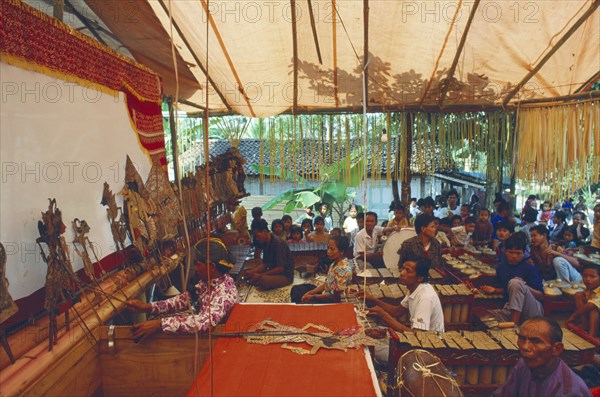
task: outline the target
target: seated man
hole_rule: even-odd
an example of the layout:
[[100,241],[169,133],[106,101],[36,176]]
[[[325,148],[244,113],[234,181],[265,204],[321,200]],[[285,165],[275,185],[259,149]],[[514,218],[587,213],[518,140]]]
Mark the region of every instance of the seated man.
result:
[[261,244],[263,257],[261,264],[254,268],[245,272],[244,276],[249,280],[250,284],[255,285],[264,290],[279,288],[291,284],[294,276],[294,265],[292,255],[288,245],[285,241],[271,233],[265,220],[260,220],[252,223],[252,231],[257,241]]
[[526,241],[526,237],[523,232],[518,232],[509,237],[505,242],[505,247],[506,261],[502,261],[498,267],[496,276],[501,288],[497,288],[485,285],[481,287],[482,291],[489,294],[497,294],[502,293],[507,301],[504,307],[506,314],[510,316],[512,322],[517,325],[529,318],[542,315],[543,311],[542,303],[543,299],[543,289],[542,280],[538,271],[525,257]]
[[[420,330],[429,331],[444,332],[444,318],[440,300],[434,288],[427,282],[431,265],[430,259],[422,258],[406,260],[402,265],[399,277],[400,283],[406,286],[410,293],[401,302],[398,306],[384,302],[365,293],[365,301],[376,306],[369,308],[368,314],[378,317],[392,328],[399,332]],[[397,320],[408,312],[410,326],[404,325]]]
[[402,245],[398,253],[400,256],[399,261],[399,265],[403,263],[409,258],[426,258],[430,259],[432,266],[440,268],[441,264],[441,244],[436,240],[437,232],[437,223],[436,218],[427,214],[421,214],[416,217],[415,224],[415,229],[417,236],[407,239]]
[[[195,286],[198,297],[198,314],[180,315],[145,321],[134,326],[133,338],[142,340],[156,331],[161,330],[166,333],[187,333],[204,332],[220,323],[238,301],[238,294],[233,279],[227,274],[233,267],[233,261],[226,247],[219,239],[211,238],[210,241],[203,239],[194,245],[195,261],[195,269],[200,280]],[[167,300],[150,303],[146,303],[140,300],[127,300],[127,310],[134,312],[146,312],[156,316],[167,313],[175,313],[186,310],[190,307],[190,295],[187,291]],[[207,249],[209,253],[210,263],[207,263]]]
[[567,282],[578,281],[582,280],[581,274],[575,268],[580,266],[577,258],[558,251],[556,246],[548,244],[548,229],[543,225],[538,225],[530,228],[532,245],[531,256],[535,266],[538,268],[544,279],[549,280],[559,278]]
[[552,396],[591,397],[591,393],[581,378],[576,375],[559,357],[564,349],[562,341],[563,333],[558,323],[554,320],[539,316],[527,320],[519,329],[517,342],[521,356],[505,383],[493,392],[492,397]]
[[383,234],[395,230],[392,228],[385,228],[377,225],[377,213],[369,211],[365,215],[365,227],[357,233],[354,242],[354,248],[353,253],[355,260],[363,261],[366,252],[366,261],[374,267],[378,268],[385,267],[382,250],[378,248],[378,238]]

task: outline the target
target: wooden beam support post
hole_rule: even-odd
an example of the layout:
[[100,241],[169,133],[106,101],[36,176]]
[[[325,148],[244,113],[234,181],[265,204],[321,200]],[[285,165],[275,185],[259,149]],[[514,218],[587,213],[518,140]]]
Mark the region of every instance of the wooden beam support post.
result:
[[295,114],[298,106],[298,50],[297,33],[297,29],[296,0],[290,0],[291,11],[292,21],[292,32],[293,54],[293,100],[292,113]]
[[480,0],[475,0],[473,5],[466,25],[462,35],[452,64],[449,70],[446,78],[442,86],[442,91],[439,99],[438,106],[442,107],[445,97],[447,93],[450,82],[454,75],[457,65],[462,53],[470,28],[478,7],[480,3]]
[[[320,47],[317,34],[316,27],[315,19],[311,0],[307,0],[310,19],[313,36],[317,53],[318,60],[320,65],[322,65],[322,58],[320,50]],[[332,18],[335,18],[335,12],[332,13]]]
[[178,147],[178,143],[177,141],[178,137],[175,118],[175,113],[173,103],[173,97],[168,97],[167,101],[169,112],[169,121],[171,140],[171,146],[173,158],[173,166],[175,179],[175,183],[178,185],[180,180],[179,171]]
[[600,5],[600,0],[594,0],[587,11],[580,17],[552,48],[538,63],[515,87],[511,92],[510,91],[502,102],[505,107],[508,103],[518,92],[547,62],[578,29],[596,10]]
[[54,18],[55,18],[62,22],[63,21],[64,9],[64,0],[54,0],[53,3],[53,14]]
[[[233,114],[233,110],[232,108],[216,84],[208,74],[207,66],[205,67],[200,60],[196,53],[193,51],[191,46],[183,34],[176,21],[173,19],[173,27],[177,32],[180,38],[186,46],[190,52],[196,63],[196,64],[205,75],[208,81],[215,91],[227,109],[230,114]],[[167,16],[169,13],[168,7],[165,5],[163,0],[160,0],[160,4]],[[178,98],[179,102],[185,103],[184,101],[183,101]],[[208,92],[208,86],[205,86],[206,91]],[[193,106],[200,107],[200,105],[196,105],[192,105]],[[199,80],[198,82],[200,85],[201,83]],[[188,105],[191,103],[187,103]]]
[[411,167],[412,147],[413,125],[411,114],[407,112],[405,114],[404,121],[406,124],[406,135],[407,133],[406,142],[407,147],[406,150],[406,167],[402,170],[403,174],[403,178],[401,192],[401,201],[406,204],[406,203],[410,203],[411,193],[411,186],[412,176]]
[[364,96],[365,106],[368,112],[369,96],[368,84],[369,78],[368,70],[369,56],[369,0],[363,0],[363,21],[364,41],[363,58],[364,78],[363,82],[364,86]]

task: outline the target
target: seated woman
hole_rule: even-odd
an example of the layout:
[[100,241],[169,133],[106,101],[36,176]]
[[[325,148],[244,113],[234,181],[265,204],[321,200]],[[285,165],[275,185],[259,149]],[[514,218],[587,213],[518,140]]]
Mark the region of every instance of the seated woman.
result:
[[590,336],[595,337],[599,337],[600,329],[600,266],[593,264],[586,264],[583,268],[583,282],[586,287],[584,291],[580,292],[575,295],[576,311],[569,317],[568,321],[572,322],[581,317],[581,325],[583,329],[587,331]]
[[[142,340],[153,333],[161,330],[166,333],[187,333],[204,332],[220,323],[227,316],[238,301],[238,295],[234,280],[227,274],[233,267],[233,261],[226,247],[219,239],[211,238],[210,240],[202,239],[194,246],[195,260],[195,269],[200,280],[195,286],[198,297],[197,308],[197,314],[188,314],[176,315],[142,322],[133,327],[133,338]],[[192,306],[189,292],[185,292],[167,300],[149,303],[138,300],[127,300],[127,310],[134,312],[145,312],[154,315],[160,315],[170,313],[174,314],[188,309]],[[209,256],[210,262],[206,263]]]
[[328,240],[327,254],[327,258],[333,262],[329,269],[325,283],[317,287],[310,284],[297,285],[292,288],[291,293],[291,300],[295,303],[324,303],[339,302],[341,293],[352,283],[353,271],[353,265],[345,256],[345,252],[349,246],[348,238],[344,236],[333,236]]

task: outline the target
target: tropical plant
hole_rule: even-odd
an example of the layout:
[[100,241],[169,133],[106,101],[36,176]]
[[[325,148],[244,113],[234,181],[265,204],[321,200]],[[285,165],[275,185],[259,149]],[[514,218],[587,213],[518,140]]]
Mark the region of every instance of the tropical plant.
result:
[[[263,211],[269,210],[281,202],[286,202],[283,213],[290,213],[294,210],[313,206],[318,203],[328,203],[338,216],[341,225],[347,208],[353,201],[356,194],[356,188],[362,181],[364,174],[364,164],[363,149],[361,148],[352,152],[350,156],[323,168],[320,173],[321,182],[315,187],[292,188],[274,197],[262,207]],[[254,170],[265,175],[270,175],[269,166],[261,169],[257,166],[253,166]],[[288,179],[293,179],[291,173],[284,171],[283,175]],[[280,169],[276,168],[272,171],[277,175],[282,175]]]

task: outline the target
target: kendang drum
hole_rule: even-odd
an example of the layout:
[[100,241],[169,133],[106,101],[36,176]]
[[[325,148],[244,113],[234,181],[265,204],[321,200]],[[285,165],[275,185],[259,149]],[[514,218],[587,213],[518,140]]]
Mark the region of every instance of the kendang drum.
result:
[[396,377],[396,387],[399,391],[399,396],[422,397],[462,397],[463,393],[449,371],[442,363],[438,357],[429,352],[424,350],[417,349],[409,351],[400,357],[398,363]]
[[403,242],[410,238],[416,236],[415,228],[403,228],[399,231],[395,232],[389,235],[383,247],[383,259],[386,267],[390,269],[397,269],[400,256],[398,252],[401,247]]

